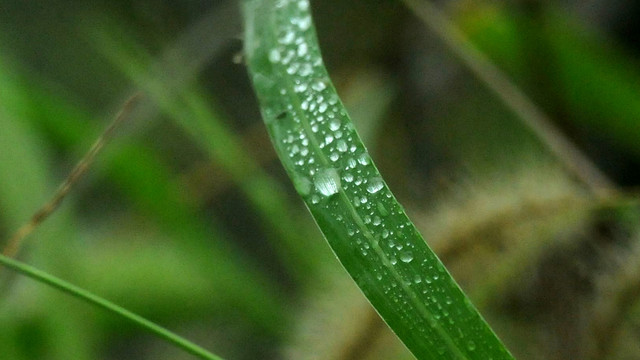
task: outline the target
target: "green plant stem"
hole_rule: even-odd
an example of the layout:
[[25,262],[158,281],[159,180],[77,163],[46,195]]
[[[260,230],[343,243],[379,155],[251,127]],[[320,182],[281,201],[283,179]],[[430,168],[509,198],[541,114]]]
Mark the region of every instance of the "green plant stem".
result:
[[141,93],[136,93],[126,101],[122,108],[116,117],[100,136],[96,140],[89,150],[81,159],[53,195],[51,199],[39,208],[32,216],[29,221],[21,226],[7,242],[7,244],[1,253],[11,258],[16,256],[25,238],[30,234],[56,210],[75,185],[84,175],[93,163],[96,157],[110,140],[114,137],[116,129],[127,119],[139,101],[142,95]]
[[88,291],[49,274],[24,263],[10,258],[0,254],[0,263],[5,266],[35,280],[48,285],[61,291],[113,313],[121,316],[130,321],[135,323],[155,335],[202,359],[211,360],[222,360],[222,358],[213,354],[201,347],[178,335],[142,317]]

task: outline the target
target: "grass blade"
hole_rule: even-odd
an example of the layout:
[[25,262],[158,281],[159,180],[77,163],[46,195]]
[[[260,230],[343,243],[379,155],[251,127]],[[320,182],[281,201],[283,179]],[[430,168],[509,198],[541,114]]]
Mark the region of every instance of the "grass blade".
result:
[[21,226],[12,236],[3,250],[1,254],[11,257],[15,257],[19,250],[23,240],[32,232],[57,209],[76,183],[86,172],[90,167],[98,154],[114,135],[115,131],[122,122],[127,118],[131,111],[135,106],[141,94],[137,94],[126,101],[124,106],[114,120],[100,136],[99,136],[90,149],[77,164],[69,175],[58,188],[51,199],[36,211],[29,221]]
[[324,68],[310,13],[308,0],[244,0],[246,34],[245,47],[250,73],[261,107],[262,114],[277,152],[297,190],[303,198],[336,255],[378,312],[418,359],[512,359],[510,355],[463,293],[434,253],[430,250],[384,182],[354,128]]
[[23,263],[0,254],[0,264],[1,264],[33,279],[51,286],[68,294],[118,315],[124,317],[149,331],[159,337],[164,339],[173,344],[202,359],[209,360],[221,360],[223,359],[211,353],[197,345],[154,323],[113,303],[85,290]]

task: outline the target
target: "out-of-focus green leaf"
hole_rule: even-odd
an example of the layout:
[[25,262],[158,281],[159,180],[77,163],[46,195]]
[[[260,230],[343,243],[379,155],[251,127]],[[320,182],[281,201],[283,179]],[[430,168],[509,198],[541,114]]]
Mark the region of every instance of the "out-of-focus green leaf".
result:
[[190,84],[179,86],[173,84],[170,74],[164,73],[154,67],[149,55],[144,53],[141,47],[121,36],[116,38],[111,34],[100,34],[103,43],[102,50],[123,72],[151,97],[160,110],[167,114],[193,138],[196,142],[233,180],[245,194],[268,228],[275,249],[278,253],[283,265],[287,267],[293,277],[307,276],[314,269],[317,262],[325,257],[317,256],[320,252],[309,253],[306,247],[313,246],[295,219],[294,207],[285,195],[278,182],[264,172],[245,148],[242,140],[225,122],[222,115],[213,106],[213,99],[205,97],[201,88]]
[[[28,221],[33,213],[44,203],[53,192],[53,181],[47,161],[47,147],[23,116],[28,110],[28,97],[19,85],[19,81],[14,74],[10,72],[8,62],[0,57],[0,221],[4,222],[9,233]],[[29,241],[35,243],[22,246],[33,250],[30,255],[49,269],[58,268],[67,273],[72,266],[69,253],[61,250],[68,238],[77,241],[68,213],[61,211],[32,235]],[[44,341],[51,342],[43,355],[52,359],[76,358],[80,360],[89,358],[90,346],[85,342],[79,342],[74,339],[82,330],[82,320],[78,314],[68,314],[66,305],[53,306],[49,315],[41,324],[52,330]],[[47,292],[39,292],[35,294],[18,293],[17,298],[45,300],[55,303],[58,299]],[[10,306],[19,306],[13,302]],[[8,284],[2,283],[3,289]],[[55,336],[59,331],[62,336]]]
[[617,145],[640,155],[640,72],[638,68],[638,60],[631,57],[601,35],[558,11],[543,11],[536,21],[512,14],[501,8],[486,5],[477,7],[480,11],[470,11],[458,19],[471,39],[495,61],[517,79],[538,78],[531,74],[530,62],[525,58],[529,55],[524,49],[529,38],[521,32],[526,31],[533,34],[547,53],[532,55],[544,56],[545,72],[548,79],[544,83],[553,86],[548,93],[539,96],[559,97],[551,102],[565,107],[558,110],[567,115],[563,120],[591,128],[594,133],[607,138]]
[[[281,304],[285,301],[275,292],[275,286],[228,241],[213,219],[201,219],[172,177],[170,171],[150,148],[129,141],[116,143],[101,155],[92,170],[99,177],[105,177],[117,185],[122,193],[133,202],[137,210],[154,218],[169,238],[181,239],[170,245],[176,253],[187,252],[200,255],[192,257],[190,265],[210,275],[202,291],[207,292],[208,285],[226,290],[222,293],[209,291],[209,305],[231,306],[248,310],[244,313],[262,328],[273,334],[281,334],[282,329],[276,320],[284,317]],[[87,144],[99,136],[101,129],[90,121],[90,115],[37,85],[15,79],[12,94],[23,93],[30,95],[23,98],[24,106],[14,103],[7,107],[46,131],[50,135],[49,140],[59,146],[79,151],[71,151],[73,157],[79,158],[87,148],[79,148],[77,144]],[[128,265],[119,269],[123,274],[96,283],[92,278],[105,278],[113,269],[110,264],[118,256],[108,251],[95,259],[89,254],[85,259],[76,259],[79,263],[74,270],[74,275],[92,282],[99,292],[110,298],[117,298],[121,295],[135,293],[135,286],[140,286],[144,293],[153,284],[159,292],[157,298],[143,297],[142,301],[167,304],[172,300],[172,296],[165,296],[160,282],[145,282],[134,278],[147,276],[153,279],[167,276],[163,269],[157,268],[177,259],[158,257],[169,262],[145,262],[146,268],[141,267],[137,261],[117,261]],[[143,259],[148,252],[144,249],[139,249],[136,255]],[[182,278],[184,284],[202,283]],[[263,305],[259,307],[254,306],[256,301]],[[121,253],[123,257],[135,254]],[[185,265],[188,273],[193,269]],[[180,292],[175,296],[188,295]],[[153,307],[139,305],[148,309]],[[126,277],[127,270],[132,272]],[[194,264],[193,259],[200,260]],[[130,119],[134,122],[141,119]]]

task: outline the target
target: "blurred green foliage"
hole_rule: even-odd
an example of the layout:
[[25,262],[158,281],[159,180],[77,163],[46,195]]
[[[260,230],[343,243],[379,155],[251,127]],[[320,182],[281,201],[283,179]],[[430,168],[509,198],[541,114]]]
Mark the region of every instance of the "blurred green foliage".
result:
[[[339,267],[284,174],[267,139],[242,61],[238,4],[232,1],[65,1],[29,2],[8,0],[0,8],[0,246],[47,199],[131,94],[141,89],[147,97],[60,209],[28,238],[20,258],[160,323],[229,359],[396,359],[411,358],[379,319]],[[311,1],[328,69],[358,127],[366,130],[364,139],[385,178],[429,242],[518,359],[629,359],[639,355],[637,286],[640,275],[635,188],[640,182],[640,80],[637,38],[619,29],[638,9],[630,2],[595,1],[611,11],[590,11],[578,1],[461,1],[438,2],[467,35],[532,98],[597,165],[622,186],[614,197],[596,197],[565,173],[547,149],[398,2]],[[6,271],[0,271],[0,357],[4,359],[188,359],[186,355],[126,323]]]

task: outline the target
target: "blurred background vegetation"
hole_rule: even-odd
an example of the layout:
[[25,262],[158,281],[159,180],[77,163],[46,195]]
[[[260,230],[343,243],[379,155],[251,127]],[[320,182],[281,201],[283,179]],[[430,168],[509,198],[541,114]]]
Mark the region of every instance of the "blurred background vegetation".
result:
[[[0,10],[0,247],[51,195],[131,95],[141,90],[144,98],[61,208],[29,237],[18,257],[94,292],[179,333],[229,359],[408,359],[412,358],[379,319],[334,258],[285,175],[267,138],[242,61],[242,24],[237,1],[161,0],[115,1],[1,1]],[[383,175],[427,240],[518,359],[640,359],[640,244],[636,187],[640,178],[640,4],[621,0],[437,1],[448,17],[552,119],[559,130],[553,134],[572,141],[612,182],[607,189],[589,186],[570,173],[549,148],[445,47],[442,41],[397,0],[360,1],[311,1],[324,58],[340,93]],[[119,319],[5,270],[0,272],[0,359],[187,359],[191,357]]]

